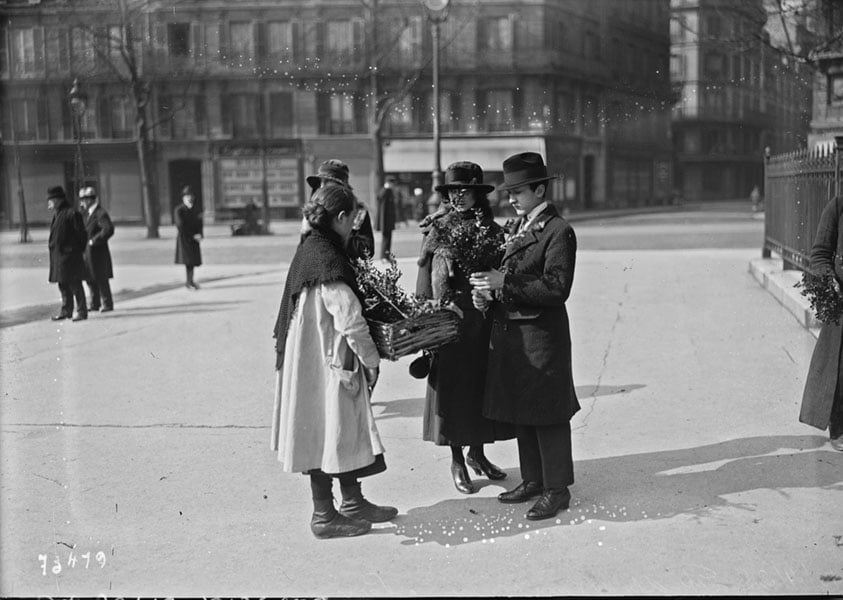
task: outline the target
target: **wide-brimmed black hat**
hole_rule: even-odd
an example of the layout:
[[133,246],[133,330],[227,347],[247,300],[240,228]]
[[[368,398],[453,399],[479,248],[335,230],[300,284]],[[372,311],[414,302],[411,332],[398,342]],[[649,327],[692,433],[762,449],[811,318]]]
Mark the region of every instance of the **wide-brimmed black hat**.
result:
[[349,167],[343,162],[336,159],[329,159],[320,165],[315,175],[311,175],[306,178],[307,182],[314,191],[321,186],[321,180],[325,179],[333,181],[350,189],[352,189],[348,182],[349,178]]
[[509,190],[533,183],[538,183],[551,180],[557,178],[554,176],[549,176],[545,165],[541,155],[534,152],[524,152],[508,157],[503,163],[503,168],[504,182],[498,189],[504,191]]
[[63,186],[54,186],[48,188],[47,193],[47,200],[53,199],[66,200],[67,198]]
[[435,187],[435,191],[440,192],[446,192],[450,189],[461,188],[476,189],[485,193],[489,193],[495,189],[493,185],[483,183],[483,172],[481,167],[475,163],[467,161],[454,162],[446,168],[444,179],[444,184]]

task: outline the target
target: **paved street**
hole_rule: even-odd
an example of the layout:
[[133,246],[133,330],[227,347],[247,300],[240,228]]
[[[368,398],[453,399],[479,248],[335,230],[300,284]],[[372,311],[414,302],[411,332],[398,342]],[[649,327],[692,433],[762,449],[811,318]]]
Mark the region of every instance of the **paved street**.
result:
[[[287,262],[297,240],[293,225],[266,238],[232,238],[212,227],[202,249],[207,264],[197,269],[198,293],[183,289],[181,267],[172,264],[173,236],[165,227],[162,241],[141,240],[142,230],[122,227],[114,240],[116,311],[77,324],[43,319],[57,308],[58,292],[46,282],[44,233],[36,229],[34,245],[14,245],[5,231],[0,252],[0,347],[3,401],[0,407],[0,585],[1,595],[142,595],[403,596],[428,595],[843,594],[843,453],[832,451],[826,435],[796,420],[814,338],[748,274],[747,263],[759,255],[764,221],[743,212],[713,211],[574,222],[580,244],[570,310],[576,387],[583,409],[572,419],[576,479],[571,509],[546,523],[525,520],[527,506],[498,504],[496,494],[519,483],[515,441],[489,446],[487,455],[509,473],[502,485],[481,479],[478,495],[460,496],[449,477],[450,451],[420,440],[424,383],[407,375],[411,357],[384,363],[374,402],[389,469],[362,484],[370,500],[399,507],[399,517],[359,538],[321,541],[309,533],[310,489],[304,476],[282,473],[269,447],[274,355],[271,335]],[[416,230],[397,231],[394,244],[408,289],[415,278]]]

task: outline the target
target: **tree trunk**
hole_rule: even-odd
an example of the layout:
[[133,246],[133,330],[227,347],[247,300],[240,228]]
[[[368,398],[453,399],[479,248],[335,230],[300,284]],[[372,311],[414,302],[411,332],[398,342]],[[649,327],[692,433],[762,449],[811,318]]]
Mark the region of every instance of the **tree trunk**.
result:
[[20,214],[20,235],[19,239],[20,243],[26,243],[30,242],[28,228],[28,223],[25,200],[22,181],[20,154],[19,147],[16,135],[15,124],[13,123],[11,128],[17,184],[17,190]]
[[145,221],[147,229],[147,239],[159,239],[159,220],[158,199],[149,173],[150,143],[143,110],[139,108],[137,122],[136,143]]

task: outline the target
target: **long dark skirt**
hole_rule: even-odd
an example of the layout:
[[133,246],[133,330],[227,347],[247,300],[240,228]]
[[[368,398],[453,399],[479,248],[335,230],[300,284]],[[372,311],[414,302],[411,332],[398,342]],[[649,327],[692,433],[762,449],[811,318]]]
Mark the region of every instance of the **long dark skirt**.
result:
[[465,313],[461,326],[461,339],[440,349],[436,354],[428,379],[425,408],[423,416],[423,439],[441,445],[475,445],[515,438],[515,431],[512,425],[495,422],[482,416],[482,410],[488,351],[488,345],[491,323],[478,311],[469,308]]
[[826,429],[830,422],[836,422],[843,419],[843,347],[843,325],[825,324],[821,329],[819,337],[813,353],[805,385],[799,419],[802,422],[822,430]]

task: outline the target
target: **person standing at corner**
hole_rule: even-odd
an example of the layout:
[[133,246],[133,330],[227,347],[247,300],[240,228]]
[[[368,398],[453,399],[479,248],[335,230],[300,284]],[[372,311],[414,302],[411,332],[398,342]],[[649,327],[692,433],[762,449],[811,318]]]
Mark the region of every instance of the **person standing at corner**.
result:
[[[352,232],[348,242],[347,250],[352,261],[358,258],[370,257],[374,255],[375,245],[371,219],[365,204],[358,199],[357,211],[354,218]],[[329,159],[321,164],[316,174],[308,176],[306,180],[311,189],[311,195],[321,188],[336,185],[352,190],[349,180],[350,171],[345,163],[336,159]],[[302,241],[310,226],[305,217],[302,226]]]
[[194,268],[202,264],[200,242],[203,238],[203,228],[202,215],[195,209],[195,198],[190,187],[186,185],[182,190],[182,204],[175,209],[174,217],[177,230],[177,238],[175,258],[175,263],[185,265],[186,273],[186,288],[192,290],[198,290],[199,286],[194,282]]
[[[429,371],[423,422],[423,439],[439,446],[450,446],[452,457],[450,470],[456,489],[463,494],[474,494],[477,490],[468,473],[468,467],[491,480],[503,480],[507,475],[485,456],[484,445],[515,437],[514,427],[486,419],[482,414],[491,323],[487,316],[473,306],[469,274],[461,268],[459,258],[440,236],[479,218],[495,246],[499,246],[502,236],[501,228],[493,220],[488,195],[495,187],[483,182],[483,170],[474,162],[462,161],[450,164],[445,173],[445,183],[436,187],[436,191],[450,198],[451,211],[426,236],[426,253],[432,258],[419,268],[428,272],[425,279],[431,282],[430,292],[421,295],[439,302],[448,302],[447,307],[457,313],[461,320],[459,339],[438,349]],[[467,456],[463,456],[463,446],[469,446]]]
[[[843,320],[841,324],[827,323],[822,325],[812,356],[804,390],[799,421],[823,430],[828,428],[831,446],[836,450],[843,451]],[[841,292],[840,285],[843,280],[843,234],[843,199],[835,197],[826,206],[822,212],[811,253],[811,271],[817,275],[834,274],[837,294]]]
[[387,259],[391,252],[392,233],[395,227],[396,213],[396,203],[395,178],[389,175],[384,182],[384,187],[378,192],[377,199],[378,212],[377,216],[376,229],[380,231],[382,235],[381,254],[381,259]]
[[574,483],[570,420],[580,408],[573,383],[569,321],[565,305],[572,288],[577,243],[573,228],[546,200],[551,180],[540,154],[527,152],[508,157],[503,164],[504,184],[498,188],[509,192],[509,200],[519,217],[507,241],[501,269],[472,274],[473,300],[479,310],[490,310],[493,319],[483,411],[486,418],[515,424],[522,481],[515,489],[497,496],[502,503],[519,503],[538,498],[526,515],[529,520],[546,519],[569,507],[571,496],[568,487]]
[[[48,208],[54,212],[51,222],[48,243],[50,264],[48,281],[52,283],[57,283],[62,296],[62,304],[60,312],[51,319],[55,321],[71,318],[73,322],[87,319],[87,307],[82,281],[85,277],[86,272],[83,254],[87,243],[87,236],[83,219],[81,213],[74,208],[68,200],[62,186],[55,186],[48,189],[47,198]],[[76,304],[76,312],[74,315],[74,299]]]
[[80,206],[85,212],[85,224],[88,240],[84,255],[87,274],[87,282],[90,290],[91,300],[88,306],[89,311],[109,312],[113,310],[113,300],[109,280],[113,275],[112,260],[108,243],[114,232],[114,227],[107,211],[99,202],[95,189],[89,186],[81,189],[79,193],[80,199]]

